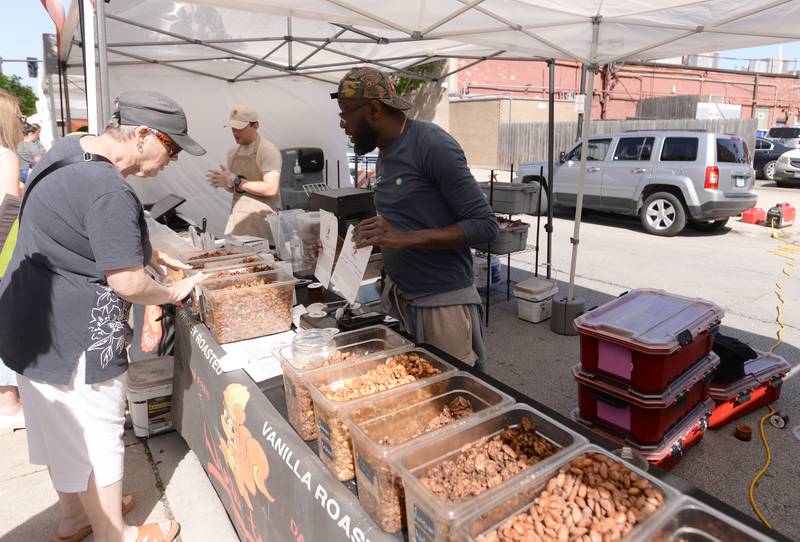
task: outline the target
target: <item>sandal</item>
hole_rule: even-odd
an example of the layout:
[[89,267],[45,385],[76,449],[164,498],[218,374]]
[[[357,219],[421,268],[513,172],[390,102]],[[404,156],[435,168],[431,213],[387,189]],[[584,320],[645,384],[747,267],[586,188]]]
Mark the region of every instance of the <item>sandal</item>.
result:
[[168,521],[169,529],[166,534],[161,527],[167,523],[153,523],[144,525],[137,527],[137,535],[136,542],[171,542],[177,537],[180,531],[180,524],[175,521]]
[[[64,538],[57,535],[54,535],[52,542],[80,542],[89,536],[92,532],[92,528],[91,525],[84,527],[69,537]],[[134,508],[137,502],[136,496],[131,494],[123,495],[122,502],[122,516],[126,515],[130,510]]]

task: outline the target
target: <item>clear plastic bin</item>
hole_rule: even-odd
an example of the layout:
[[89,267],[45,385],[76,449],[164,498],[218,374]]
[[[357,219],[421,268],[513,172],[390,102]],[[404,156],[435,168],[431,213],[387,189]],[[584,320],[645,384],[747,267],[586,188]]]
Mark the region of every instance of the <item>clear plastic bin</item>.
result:
[[[222,344],[273,334],[289,330],[292,325],[292,306],[295,278],[283,271],[267,271],[260,273],[211,280],[201,286],[202,314],[205,323],[218,342]],[[264,284],[250,284],[255,281],[264,281]]]
[[690,497],[684,497],[679,503],[657,521],[652,522],[648,527],[641,530],[635,540],[643,542],[675,542],[683,540],[695,542],[771,542],[773,539],[756,531],[752,528],[737,520]]
[[284,346],[274,351],[280,362],[283,372],[288,418],[291,424],[304,440],[313,440],[317,438],[316,423],[312,398],[305,382],[306,376],[314,371],[342,362],[354,362],[372,355],[383,353],[389,354],[414,348],[413,343],[385,326],[373,326],[349,332],[336,334],[333,338],[336,350],[334,356],[328,360],[309,364],[298,363],[293,359],[291,345]]
[[192,307],[197,314],[201,314],[200,287],[212,280],[235,276],[240,277],[244,275],[258,273],[275,270],[275,261],[273,255],[260,253],[245,257],[229,259],[218,262],[214,265],[209,265],[201,269],[196,269],[186,270],[183,275],[187,278],[202,272],[205,276],[204,280],[199,283],[193,290],[191,297]]
[[255,250],[246,246],[239,246],[229,245],[221,248],[209,250],[193,250],[186,252],[180,254],[179,259],[194,269],[204,269],[208,267],[216,267],[227,264],[229,260],[234,260],[245,263],[256,254]]
[[303,268],[314,268],[319,254],[320,232],[320,214],[317,210],[316,212],[308,212],[298,216],[298,229],[302,246]]
[[406,383],[390,383],[384,382],[382,386],[374,386],[374,391],[364,388],[364,394],[354,399],[337,401],[328,398],[320,389],[324,385],[336,391],[346,386],[351,379],[362,376],[382,365],[386,365],[388,358],[398,355],[407,356],[417,356],[427,360],[439,373],[426,378],[438,378],[446,373],[456,371],[453,366],[431,353],[423,349],[416,348],[402,353],[375,356],[354,364],[347,364],[319,370],[307,376],[306,381],[312,397],[317,422],[318,438],[318,452],[321,459],[340,481],[347,481],[355,476],[353,455],[349,429],[346,422],[348,413],[366,404],[380,399],[403,388],[425,380],[425,378]]
[[[384,399],[374,401],[350,413],[348,425],[350,429],[354,452],[359,500],[363,507],[384,531],[392,533],[399,531],[405,523],[405,513],[402,482],[391,460],[404,448],[428,438],[437,438],[441,431],[475,418],[486,415],[514,402],[511,397],[465,372],[456,372],[434,382],[420,384],[418,388],[394,394]],[[458,402],[460,407],[469,406],[471,413],[451,420],[437,427],[435,422],[442,423],[440,417],[445,406],[449,407]]]
[[[575,451],[588,444],[586,438],[527,405],[518,404],[507,407],[487,418],[474,420],[442,433],[435,441],[425,441],[404,450],[395,461],[403,482],[405,495],[409,540],[448,540],[453,526],[475,510],[534,473],[543,471],[555,464],[560,464]],[[536,423],[536,433],[561,449],[479,495],[462,502],[442,500],[424,486],[420,479],[426,476],[430,470],[445,460],[452,460],[462,453],[462,447],[478,442],[483,437],[491,438],[509,428],[520,425],[525,417]]]
[[[576,540],[595,529],[595,540],[606,540],[597,531],[606,529],[601,522],[608,521],[611,529],[618,529],[615,517],[619,514],[626,514],[631,510],[614,505],[630,498],[629,504],[643,510],[639,518],[632,516],[628,521],[635,524],[631,530],[619,540],[628,541],[639,540],[640,535],[653,527],[675,508],[681,495],[663,482],[597,446],[591,445],[563,458],[561,462],[534,476],[529,476],[519,483],[507,486],[503,493],[476,509],[454,528],[451,540],[462,542],[482,542],[500,539],[491,537],[491,532],[503,527],[506,522],[519,515],[529,516],[529,510],[536,505],[549,504],[547,512],[541,515],[542,521],[519,524],[523,534],[536,533],[537,539],[532,536],[523,540]],[[590,468],[594,464],[598,464],[598,471],[608,470],[611,464],[621,465],[631,473],[630,481],[647,487],[636,487],[634,495],[620,483],[607,478],[608,485],[603,486],[598,482],[603,479],[602,474],[591,473],[599,480],[590,488],[589,484],[576,482],[576,473]],[[562,498],[564,484],[573,486],[566,499]],[[588,466],[580,462],[602,455],[604,461],[593,460]],[[549,490],[549,496],[542,498],[541,494],[552,484],[557,487]],[[613,498],[612,492],[628,493],[627,497]],[[597,503],[590,508],[589,500]],[[643,506],[655,509],[648,512]],[[584,528],[586,533],[577,535]],[[646,504],[647,498],[654,500]],[[579,525],[582,521],[590,525]],[[637,504],[639,497],[643,502]]]

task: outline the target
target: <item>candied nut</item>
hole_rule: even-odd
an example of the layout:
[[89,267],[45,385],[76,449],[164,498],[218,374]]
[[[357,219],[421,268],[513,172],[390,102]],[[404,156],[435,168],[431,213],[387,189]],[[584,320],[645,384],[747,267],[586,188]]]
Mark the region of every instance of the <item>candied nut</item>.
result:
[[[588,542],[609,542],[619,540],[626,535],[641,521],[656,509],[664,500],[663,494],[646,479],[635,478],[622,463],[618,463],[601,454],[587,453],[563,467],[546,484],[547,489],[541,492],[530,504],[525,512],[510,519],[520,525],[524,520],[543,539],[548,540]],[[526,539],[509,537],[502,530],[495,532],[497,542],[510,542]],[[640,490],[631,494],[633,488]]]
[[455,459],[443,461],[431,468],[421,481],[432,493],[445,500],[456,502],[463,502],[494,487],[555,452],[557,448],[553,444],[536,433],[536,423],[525,416],[518,426],[509,427],[491,438],[483,437],[476,442],[465,445],[460,453]]

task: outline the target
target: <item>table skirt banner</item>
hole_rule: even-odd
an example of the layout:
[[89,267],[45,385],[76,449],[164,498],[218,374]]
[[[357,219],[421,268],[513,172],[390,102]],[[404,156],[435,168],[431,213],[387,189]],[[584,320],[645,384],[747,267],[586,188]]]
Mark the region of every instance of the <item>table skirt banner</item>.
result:
[[312,541],[316,540],[361,542],[397,540],[393,536],[386,534],[367,516],[352,493],[333,477],[306,443],[302,440],[243,370],[223,373],[219,361],[225,354],[205,327],[184,310],[179,310],[176,319],[173,413],[177,429],[198,457],[226,509],[241,540],[248,542],[263,542],[279,540]]

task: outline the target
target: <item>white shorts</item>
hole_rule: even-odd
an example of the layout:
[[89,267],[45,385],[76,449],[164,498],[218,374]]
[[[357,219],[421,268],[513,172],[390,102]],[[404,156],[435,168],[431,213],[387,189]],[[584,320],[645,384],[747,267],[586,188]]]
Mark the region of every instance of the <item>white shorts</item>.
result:
[[19,375],[18,385],[26,421],[30,463],[49,466],[54,486],[57,491],[68,493],[87,491],[89,477],[94,471],[96,483],[99,487],[105,487],[123,479],[124,447],[122,438],[124,430],[124,418],[127,387],[127,372],[101,383],[89,385],[85,384],[85,357],[82,353],[70,385],[51,385]]

